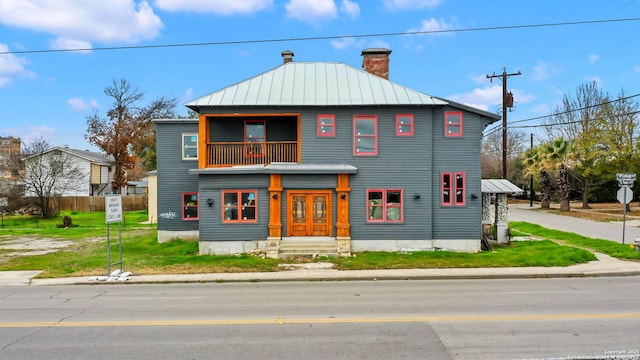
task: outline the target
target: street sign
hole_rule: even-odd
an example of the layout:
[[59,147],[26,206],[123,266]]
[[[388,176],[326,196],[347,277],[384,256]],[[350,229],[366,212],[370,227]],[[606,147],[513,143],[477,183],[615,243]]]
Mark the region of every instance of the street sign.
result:
[[617,175],[617,179],[620,187],[632,187],[634,184],[635,179],[636,181],[636,174],[634,173],[628,174],[618,173]]
[[105,205],[106,223],[113,223],[122,221],[122,199],[121,195],[105,195]]
[[632,201],[633,197],[633,193],[631,189],[630,188],[625,186],[620,188],[617,193],[617,198],[620,203],[624,204],[628,204]]

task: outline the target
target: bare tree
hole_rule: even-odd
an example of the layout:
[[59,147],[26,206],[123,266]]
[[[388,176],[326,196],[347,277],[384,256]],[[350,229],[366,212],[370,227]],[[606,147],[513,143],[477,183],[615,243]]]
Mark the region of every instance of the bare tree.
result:
[[[482,166],[482,178],[502,178],[502,173],[501,165],[502,159],[502,132],[498,131],[492,131],[483,137],[481,150]],[[510,170],[519,167],[520,158],[521,154],[525,152],[528,143],[527,136],[524,132],[511,130],[507,135],[507,163],[509,178],[513,183],[522,183],[523,180],[521,172],[515,172]]]
[[126,176],[127,170],[132,169],[136,162],[134,156],[144,157],[143,153],[148,149],[152,148],[155,138],[154,128],[150,120],[157,118],[174,117],[174,110],[178,99],[161,97],[144,106],[139,105],[145,94],[134,87],[125,79],[114,80],[111,85],[105,88],[104,93],[113,99],[112,108],[107,111],[107,117],[103,118],[97,112],[87,117],[88,130],[85,138],[91,143],[95,145],[107,154],[113,156],[115,163],[115,169],[112,184],[113,189],[116,193],[120,193],[122,188],[126,185]]
[[15,174],[19,177],[21,184],[24,188],[25,196],[34,196],[44,218],[54,215],[55,203],[66,192],[74,190],[81,186],[80,180],[86,175],[74,157],[60,149],[51,147],[45,139],[41,138],[25,145],[20,156],[13,156],[10,161],[9,166]]

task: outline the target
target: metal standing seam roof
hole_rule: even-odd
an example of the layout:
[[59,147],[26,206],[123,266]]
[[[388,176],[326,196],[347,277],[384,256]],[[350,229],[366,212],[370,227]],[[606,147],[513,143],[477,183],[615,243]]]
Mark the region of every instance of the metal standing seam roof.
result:
[[481,189],[482,193],[514,193],[519,194],[524,192],[524,191],[509,181],[505,179],[481,179]]
[[343,63],[321,62],[288,62],[268,71],[186,103],[185,106],[194,109],[211,106],[338,106],[361,105],[448,105],[447,101],[416,91]]

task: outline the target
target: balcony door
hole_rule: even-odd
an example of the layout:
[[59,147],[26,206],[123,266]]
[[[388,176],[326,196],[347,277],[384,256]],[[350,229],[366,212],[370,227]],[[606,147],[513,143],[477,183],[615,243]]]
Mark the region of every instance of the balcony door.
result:
[[244,124],[244,132],[245,154],[247,156],[265,156],[265,143],[266,139],[265,126],[265,120],[246,120]]
[[331,191],[298,191],[294,192],[288,192],[287,210],[288,236],[331,236],[332,221],[331,218]]

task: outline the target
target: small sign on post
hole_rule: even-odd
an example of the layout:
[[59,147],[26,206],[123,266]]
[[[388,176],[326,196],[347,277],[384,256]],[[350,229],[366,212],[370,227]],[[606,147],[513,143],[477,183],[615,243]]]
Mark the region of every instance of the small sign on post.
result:
[[[107,228],[107,277],[111,277],[111,265],[120,265],[120,273],[123,273],[122,252],[122,245],[121,224],[123,216],[122,215],[122,195],[105,195],[105,213]],[[119,262],[113,263],[111,261],[111,252],[110,229],[110,223],[119,223]]]
[[636,175],[635,173],[627,174],[622,173],[618,173],[617,175],[617,179],[620,187],[633,187],[634,183],[636,179]]
[[636,177],[635,173],[626,174],[622,173],[618,173],[617,178],[620,188],[617,193],[617,198],[620,203],[624,204],[623,221],[622,244],[625,244],[625,238],[626,216],[627,205],[632,201],[633,197],[633,193],[630,188],[633,187]]
[[105,204],[106,222],[107,224],[111,223],[120,222],[122,221],[122,199],[121,195],[105,195]]

